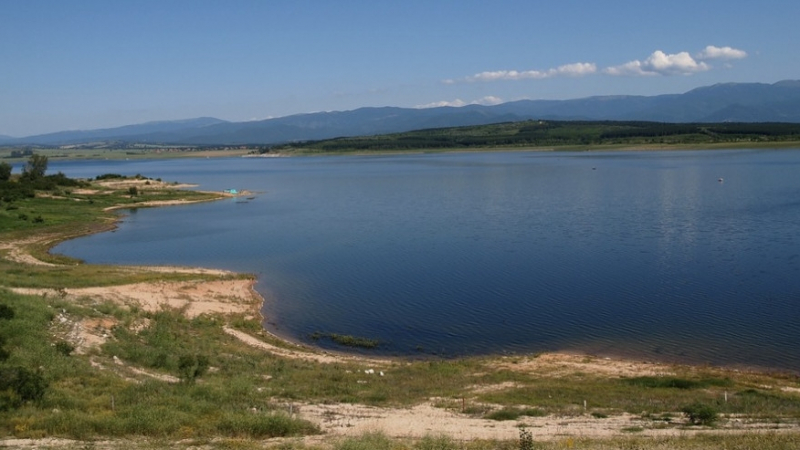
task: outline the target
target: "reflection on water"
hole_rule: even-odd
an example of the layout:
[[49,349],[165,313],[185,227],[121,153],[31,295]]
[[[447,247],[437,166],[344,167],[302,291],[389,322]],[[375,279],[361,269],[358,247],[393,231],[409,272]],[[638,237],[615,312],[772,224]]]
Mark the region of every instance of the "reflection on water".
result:
[[203,160],[65,164],[55,168],[75,177],[114,172],[199,183],[202,189],[240,188],[265,192],[246,204],[224,202],[141,211],[125,218],[119,232],[86,237],[62,244],[55,250],[93,262],[200,265],[257,273],[260,290],[268,299],[264,309],[274,331],[303,341],[316,330],[380,339],[385,353],[445,355],[572,350],[684,361],[800,368],[800,307],[800,250],[799,151],[709,151],[705,152],[511,153]]

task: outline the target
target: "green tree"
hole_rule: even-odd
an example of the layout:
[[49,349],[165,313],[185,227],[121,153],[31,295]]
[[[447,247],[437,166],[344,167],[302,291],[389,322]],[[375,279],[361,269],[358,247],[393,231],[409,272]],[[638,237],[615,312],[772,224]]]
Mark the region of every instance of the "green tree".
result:
[[32,154],[26,163],[23,169],[23,177],[32,180],[38,179],[44,177],[48,164],[48,160],[47,156],[36,154]]
[[12,171],[12,166],[8,163],[4,161],[0,163],[0,181],[8,181],[10,178]]

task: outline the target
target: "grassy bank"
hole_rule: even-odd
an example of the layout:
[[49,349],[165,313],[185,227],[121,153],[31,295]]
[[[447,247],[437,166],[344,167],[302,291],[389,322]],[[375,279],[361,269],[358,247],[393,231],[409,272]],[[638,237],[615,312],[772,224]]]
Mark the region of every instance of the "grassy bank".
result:
[[[189,315],[186,308],[148,308],[108,296],[71,293],[74,289],[152,283],[167,289],[175,283],[202,283],[241,278],[246,275],[149,270],[87,264],[46,253],[49,246],[61,239],[110,227],[115,217],[107,208],[118,205],[146,207],[155,201],[212,200],[218,195],[175,190],[171,185],[141,178],[121,180],[116,184],[95,180],[81,186],[36,190],[35,196],[0,202],[0,306],[0,339],[5,356],[0,361],[0,438],[14,446],[14,439],[33,439],[43,448],[51,438],[55,447],[159,448],[164,447],[326,449],[520,449],[519,426],[531,431],[535,448],[642,449],[681,448],[796,448],[800,438],[800,382],[795,375],[610,360],[591,356],[537,355],[414,361],[338,357],[284,343],[262,331],[257,296],[247,312]],[[360,431],[351,436],[341,430],[360,427],[363,414],[390,415],[422,406],[466,424],[463,433],[438,436],[433,418],[415,434]],[[510,429],[502,438],[471,435],[479,425],[490,432]],[[265,345],[257,347],[225,331],[228,326]],[[340,336],[343,346],[368,343]],[[285,352],[265,350],[270,344]],[[331,428],[333,422],[344,422],[341,428]],[[315,408],[330,408],[317,415]]]

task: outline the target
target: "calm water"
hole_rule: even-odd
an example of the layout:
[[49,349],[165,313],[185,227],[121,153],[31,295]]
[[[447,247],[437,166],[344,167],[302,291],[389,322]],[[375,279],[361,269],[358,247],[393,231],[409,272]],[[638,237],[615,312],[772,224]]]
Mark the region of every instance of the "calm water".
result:
[[330,157],[71,163],[51,164],[51,170],[87,177],[110,172],[199,183],[201,189],[218,190],[230,187],[262,192],[246,204],[230,200],[198,205],[142,210],[126,214],[117,232],[95,235],[63,243],[54,250],[95,263],[199,265],[257,273],[269,330],[304,342],[316,330],[380,339],[383,353],[447,355],[564,350],[716,364],[743,364],[800,370],[800,150],[743,151],[574,153],[493,153],[359,157]]

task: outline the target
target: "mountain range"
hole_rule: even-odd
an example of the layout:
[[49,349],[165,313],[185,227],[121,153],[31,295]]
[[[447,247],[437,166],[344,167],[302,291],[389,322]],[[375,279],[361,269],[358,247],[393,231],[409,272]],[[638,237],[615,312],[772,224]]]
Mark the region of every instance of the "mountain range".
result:
[[295,115],[258,121],[233,122],[207,117],[183,120],[151,122],[114,128],[80,131],[66,131],[19,138],[0,136],[0,145],[63,145],[102,142],[201,145],[264,145],[300,141],[401,132],[421,129],[475,125],[535,119],[552,120],[627,120],[681,123],[700,122],[800,122],[800,80],[785,80],[773,84],[755,83],[726,83],[697,88],[685,93],[653,96],[598,96],[569,100],[523,100],[490,106],[476,105],[430,108],[368,107],[347,111],[321,112]]

